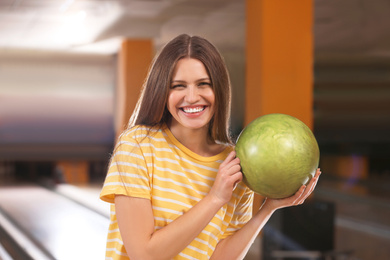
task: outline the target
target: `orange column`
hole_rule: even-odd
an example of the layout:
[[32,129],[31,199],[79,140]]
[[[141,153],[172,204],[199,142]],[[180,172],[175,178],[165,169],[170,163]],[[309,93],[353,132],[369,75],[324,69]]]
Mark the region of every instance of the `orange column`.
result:
[[117,136],[125,129],[139,97],[141,89],[147,75],[149,67],[153,57],[153,45],[151,40],[147,39],[139,39],[135,40],[126,39],[122,43],[118,56],[118,78],[116,96],[116,108],[115,129]]
[[56,164],[56,173],[58,178],[63,179],[66,183],[73,184],[85,184],[89,182],[89,164],[87,161],[83,160],[64,160],[62,161],[58,161]]
[[313,114],[312,110],[313,94],[313,6],[312,0],[247,0],[247,48],[246,57],[247,63],[246,86],[246,107],[245,120],[246,124],[261,115],[272,113],[285,113],[296,117],[312,128],[313,124]]
[[[246,0],[247,25],[246,52],[246,89],[245,126],[259,116],[272,113],[282,113],[291,115],[301,120],[311,128],[313,128],[313,112],[312,108],[313,94],[313,0]],[[259,208],[263,198],[255,196],[254,212]]]

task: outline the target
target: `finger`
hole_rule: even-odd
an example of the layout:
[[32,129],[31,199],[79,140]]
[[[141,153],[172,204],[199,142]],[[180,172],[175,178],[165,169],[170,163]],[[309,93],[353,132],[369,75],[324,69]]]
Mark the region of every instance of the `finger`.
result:
[[300,196],[299,201],[298,203],[301,204],[309,197],[314,190],[318,182],[319,176],[321,173],[318,169],[315,177],[313,177],[310,181],[309,185],[305,187],[303,194]]
[[229,175],[233,175],[241,171],[241,168],[239,164],[234,164],[236,165],[232,165],[228,170],[227,168],[227,174]]
[[297,205],[298,205],[303,203],[305,199],[304,196],[304,194],[306,190],[306,185],[302,185],[299,190],[295,193],[294,197],[295,197],[294,203],[292,204]]
[[234,151],[230,152],[229,154],[221,164],[220,167],[222,168],[224,167],[234,159],[236,155],[236,152]]
[[310,195],[310,194],[314,189],[318,181],[319,177],[319,176],[321,173],[321,172],[318,167],[318,169],[316,171],[315,175],[310,180],[307,185],[305,189],[305,193],[303,195],[305,196],[306,194]]
[[233,174],[241,170],[240,162],[239,158],[235,158],[222,167],[220,168],[223,169],[228,173],[229,173],[229,175]]
[[238,180],[235,181],[233,186],[233,190],[235,190],[239,182],[240,183],[242,180],[242,173],[241,176]]
[[232,175],[232,178],[234,178],[233,190],[235,189],[239,182],[241,182],[243,178],[243,176],[241,172],[238,172],[234,175]]
[[318,168],[315,175],[311,180],[308,187],[309,187],[309,194],[312,193],[316,186],[318,182],[319,178],[319,177],[321,173],[320,169]]
[[319,177],[320,176],[322,172],[320,168],[319,168],[316,170],[315,177]]
[[318,182],[318,177],[316,177],[315,176],[314,181],[310,187],[308,188],[308,192],[306,197],[308,197],[314,190]]

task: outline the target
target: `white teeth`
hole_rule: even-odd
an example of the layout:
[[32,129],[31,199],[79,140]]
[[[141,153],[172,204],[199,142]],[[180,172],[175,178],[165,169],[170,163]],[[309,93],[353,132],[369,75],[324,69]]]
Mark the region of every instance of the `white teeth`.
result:
[[183,111],[187,113],[195,113],[200,112],[204,110],[204,107],[198,107],[194,108],[183,108]]

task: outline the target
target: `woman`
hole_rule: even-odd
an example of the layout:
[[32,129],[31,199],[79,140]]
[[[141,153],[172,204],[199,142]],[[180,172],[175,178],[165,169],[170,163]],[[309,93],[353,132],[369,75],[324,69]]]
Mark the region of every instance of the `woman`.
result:
[[106,258],[115,259],[242,259],[265,223],[276,209],[302,203],[314,188],[319,176],[319,170],[307,186],[303,186],[293,197],[280,200],[267,199],[259,211],[252,217],[253,192],[243,184],[239,158],[235,156],[234,148],[228,133],[228,122],[230,114],[230,84],[227,70],[222,58],[215,47],[205,39],[196,36],[180,35],[167,44],[156,58],[150,71],[137,106],[127,129],[120,137],[116,146],[100,198],[111,203],[111,222],[108,236]]

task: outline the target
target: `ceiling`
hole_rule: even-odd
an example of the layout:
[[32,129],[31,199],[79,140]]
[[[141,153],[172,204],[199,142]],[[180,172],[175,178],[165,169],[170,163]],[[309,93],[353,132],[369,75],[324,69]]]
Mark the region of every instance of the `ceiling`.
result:
[[59,1],[45,0],[0,0],[0,50],[43,50],[73,52],[93,52],[107,54],[115,53],[122,38],[153,38],[158,46],[179,33],[185,32],[193,34],[199,34],[205,37],[209,36],[225,47],[243,48],[245,33],[245,1],[235,0],[198,0],[194,1],[180,0],[113,0],[109,1],[95,0],[63,0]]
[[[78,52],[110,54],[117,52],[120,41],[123,37],[134,38],[154,38],[156,45],[161,45],[179,33],[186,32],[192,34],[199,34],[209,39],[221,49],[242,50],[245,45],[245,0],[83,0],[0,0],[0,51],[31,50],[43,50],[67,52]],[[383,57],[390,58],[390,0],[314,0],[314,31],[315,49],[318,57],[324,59],[335,57],[344,57],[362,59]]]

